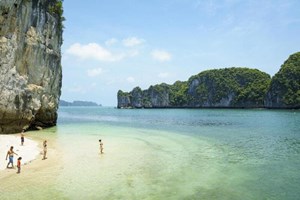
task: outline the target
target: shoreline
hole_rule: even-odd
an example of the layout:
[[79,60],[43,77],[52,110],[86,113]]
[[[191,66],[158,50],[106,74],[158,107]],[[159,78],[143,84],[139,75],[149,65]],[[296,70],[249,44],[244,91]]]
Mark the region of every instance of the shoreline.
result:
[[215,109],[234,110],[251,110],[255,109],[270,110],[300,110],[300,108],[299,106],[295,107],[257,107],[250,107],[242,106],[238,107],[230,106],[209,107],[202,107],[184,106],[179,107],[175,106],[164,106],[158,107],[160,106],[148,107],[136,107],[132,106],[124,107],[118,107],[117,105],[116,109],[130,109],[128,110],[135,109],[158,109],[156,110],[163,109],[189,109],[193,110],[193,109],[197,110],[206,109]]
[[[56,143],[56,139],[46,134],[48,132],[43,130],[41,131],[31,131],[25,132],[25,139],[24,146],[21,146],[20,134],[6,135],[0,135],[0,164],[4,166],[5,169],[0,169],[0,194],[4,194],[4,199],[19,199],[21,195],[26,199],[33,198],[27,191],[32,191],[36,197],[45,198],[44,194],[40,194],[45,190],[41,190],[38,188],[46,188],[56,194],[59,193],[52,184],[55,182],[58,175],[63,168],[61,157],[59,155],[59,147]],[[4,142],[9,142],[8,138],[12,139],[15,143],[14,148],[15,152],[22,157],[21,166],[21,173],[17,175],[17,169],[16,165],[18,156],[14,156],[14,161],[15,169],[6,169],[6,166],[9,160],[5,160],[6,153],[11,145],[3,146]],[[49,141],[48,146],[47,159],[43,160],[42,150],[43,150],[42,144],[44,140]],[[29,151],[32,156],[30,159],[28,152],[23,151],[20,147],[30,147]]]
[[[17,163],[17,159],[18,157],[22,157],[21,166],[29,164],[31,162],[37,158],[41,151],[41,149],[38,142],[30,138],[26,137],[26,132],[25,135],[25,141],[23,147],[21,144],[20,134],[6,135],[1,135],[0,133],[0,172],[1,172],[5,171],[8,161],[9,160],[5,160],[7,152],[12,145],[14,148],[14,152],[19,155],[14,155],[14,164],[15,170],[17,169],[16,165]],[[13,171],[14,169],[9,168],[8,171]]]

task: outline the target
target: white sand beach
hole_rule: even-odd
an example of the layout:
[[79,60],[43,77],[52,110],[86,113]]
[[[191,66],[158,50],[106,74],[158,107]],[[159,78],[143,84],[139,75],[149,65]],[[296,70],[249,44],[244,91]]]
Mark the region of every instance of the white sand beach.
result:
[[6,168],[8,161],[9,160],[5,160],[7,152],[12,145],[14,147],[14,151],[19,155],[14,155],[14,164],[16,167],[17,159],[18,157],[22,157],[22,165],[27,164],[38,156],[41,150],[38,146],[38,143],[30,139],[26,138],[26,133],[25,136],[25,141],[23,146],[21,146],[21,141],[19,133],[14,135],[0,135],[0,170],[2,170]]

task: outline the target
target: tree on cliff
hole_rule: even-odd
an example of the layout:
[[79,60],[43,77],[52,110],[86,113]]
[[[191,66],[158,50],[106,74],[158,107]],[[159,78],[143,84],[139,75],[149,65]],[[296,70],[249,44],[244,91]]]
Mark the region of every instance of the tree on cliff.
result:
[[[244,107],[249,108],[258,107],[281,108],[300,108],[300,51],[290,56],[281,67],[280,71],[271,79],[270,75],[257,69],[241,68],[232,67],[232,68],[206,70],[189,78],[187,82],[176,81],[172,86],[164,83],[152,86],[146,90],[136,89],[128,93],[118,92],[118,107],[142,107],[146,108],[157,107],[234,107]],[[139,104],[130,102],[131,99],[138,99]]]
[[178,107],[183,106],[187,106],[188,102],[187,92],[188,88],[188,86],[187,82],[176,81],[172,86],[171,84],[170,91],[171,89],[170,96],[170,105],[173,106]]
[[58,21],[59,25],[58,23],[58,28],[60,29],[64,28],[63,23],[64,20],[65,22],[65,19],[63,15],[63,0],[51,0],[53,1],[49,1],[49,7],[48,9],[49,13],[55,16],[59,19]]
[[268,86],[270,82],[270,76],[267,74],[256,69],[243,68],[239,68],[231,67],[233,68],[217,69],[209,70],[201,72],[197,75],[191,77],[188,82],[189,87],[188,91],[189,99],[190,106],[201,107],[264,107],[264,99]]
[[290,55],[288,59],[284,63],[281,67],[278,73],[275,74],[270,85],[269,91],[267,95],[266,104],[267,107],[275,107],[282,108],[286,107],[295,108],[300,108],[300,52],[297,53]]

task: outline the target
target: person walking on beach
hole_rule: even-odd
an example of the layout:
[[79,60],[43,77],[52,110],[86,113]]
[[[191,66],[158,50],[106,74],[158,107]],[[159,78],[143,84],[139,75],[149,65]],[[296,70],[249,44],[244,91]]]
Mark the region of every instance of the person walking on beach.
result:
[[100,153],[103,154],[103,148],[104,150],[103,145],[103,144],[101,140],[102,139],[99,140],[100,146]]
[[13,165],[12,166],[11,168],[14,168],[13,161],[14,154],[17,155],[19,154],[16,154],[13,150],[13,148],[15,147],[11,146],[9,151],[7,152],[6,159],[6,161],[9,156],[9,161],[7,165],[7,168],[9,168],[9,164]]
[[21,163],[22,157],[19,157],[17,160],[17,166],[18,170],[17,173],[19,174],[21,170]]
[[24,128],[21,133],[21,144],[23,147],[24,141]]
[[47,141],[46,139],[43,143],[43,160],[47,159],[46,155],[47,153]]

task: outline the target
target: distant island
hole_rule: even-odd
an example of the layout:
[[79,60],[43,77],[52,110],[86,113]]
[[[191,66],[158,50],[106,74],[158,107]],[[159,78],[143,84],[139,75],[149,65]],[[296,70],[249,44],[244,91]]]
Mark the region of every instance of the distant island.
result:
[[215,69],[204,71],[196,75],[190,77],[188,81],[177,81],[171,85],[163,83],[152,86],[143,91],[140,87],[136,87],[130,92],[124,92],[120,89],[117,94],[118,102],[117,108],[285,108],[300,109],[300,51],[290,56],[281,67],[278,73],[273,77],[257,69],[241,68],[236,67],[220,69]]
[[59,105],[60,106],[64,106],[62,107],[67,106],[103,106],[100,104],[98,104],[94,102],[88,101],[77,101],[69,102],[64,100],[60,100]]

